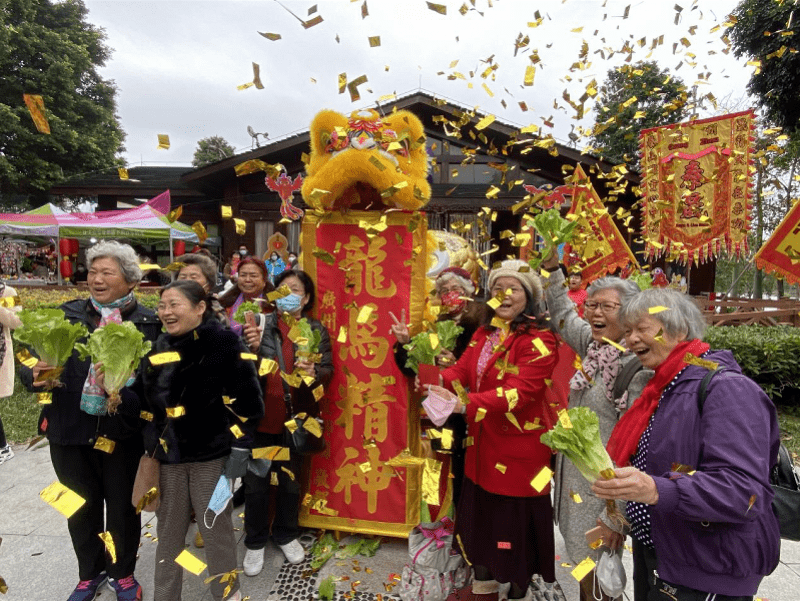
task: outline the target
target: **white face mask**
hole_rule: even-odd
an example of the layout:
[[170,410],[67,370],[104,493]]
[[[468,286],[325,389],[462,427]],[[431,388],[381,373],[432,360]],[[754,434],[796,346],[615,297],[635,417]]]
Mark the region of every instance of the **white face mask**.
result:
[[226,508],[230,500],[233,496],[232,487],[232,482],[227,479],[222,473],[215,488],[206,511],[211,511],[215,514],[210,526],[207,524],[205,512],[203,517],[205,526],[209,529],[213,528],[216,519]]

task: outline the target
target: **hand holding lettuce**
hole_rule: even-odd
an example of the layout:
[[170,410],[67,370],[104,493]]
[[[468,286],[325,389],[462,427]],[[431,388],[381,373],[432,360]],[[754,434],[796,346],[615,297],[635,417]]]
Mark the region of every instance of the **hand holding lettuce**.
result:
[[151,343],[144,340],[144,335],[129,321],[122,324],[109,323],[93,332],[89,338],[86,344],[79,343],[74,346],[82,360],[90,356],[93,364],[102,363],[104,375],[104,387],[108,395],[107,404],[107,409],[110,414],[114,414],[121,401],[119,393],[138,366],[141,359],[151,350]]
[[245,316],[245,312],[250,311],[256,314],[261,313],[261,309],[258,303],[247,301],[241,303],[237,309],[233,317],[233,320],[242,325],[245,325],[246,321]]
[[319,349],[321,341],[321,332],[312,328],[307,318],[303,318],[297,321],[297,325],[300,333],[293,341],[297,346],[296,354],[298,358],[305,359],[314,362],[318,362]]
[[463,328],[451,320],[436,322],[436,332],[434,337],[431,332],[422,332],[413,337],[408,344],[403,345],[408,352],[407,367],[419,374],[419,364],[434,365],[437,355],[443,350],[453,351],[458,336],[463,332]]
[[62,384],[57,380],[64,366],[71,355],[76,342],[88,334],[87,328],[82,324],[73,324],[66,319],[63,311],[59,309],[41,309],[37,310],[23,310],[18,314],[23,325],[15,330],[13,336],[18,342],[30,346],[41,361],[54,368],[43,373],[41,377],[45,382],[45,387],[49,389]]
[[571,221],[562,217],[557,209],[549,209],[534,216],[532,220],[532,224],[538,235],[542,237],[545,246],[542,251],[541,256],[533,258],[529,262],[531,269],[538,271],[544,257],[546,257],[551,251],[555,252],[559,245],[569,242],[574,236],[578,221]]

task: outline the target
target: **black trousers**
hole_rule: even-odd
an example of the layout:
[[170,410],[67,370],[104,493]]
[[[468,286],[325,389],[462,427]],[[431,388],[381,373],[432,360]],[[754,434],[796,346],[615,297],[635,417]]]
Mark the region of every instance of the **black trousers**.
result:
[[673,585],[664,581],[657,577],[656,572],[657,564],[655,550],[651,549],[640,543],[634,537],[633,542],[634,590],[634,601],[752,601],[753,596],[730,596],[705,592],[678,585]]
[[[68,519],[68,528],[78,561],[80,581],[92,579],[105,570],[110,578],[118,579],[133,575],[141,533],[141,521],[131,502],[132,492],[139,461],[143,453],[143,443],[139,436],[127,440],[117,441],[113,453],[109,454],[86,445],[66,445],[50,444],[52,464],[61,483],[85,499],[85,504]],[[104,544],[98,535],[105,531],[110,532],[116,548],[117,562],[112,564],[106,552]]]
[[2,419],[1,417],[0,420],[0,448],[4,448],[7,444],[6,436],[4,430]]
[[[245,546],[249,549],[263,549],[269,540],[270,532],[269,507],[269,487],[274,473],[278,480],[274,521],[271,525],[272,538],[277,545],[286,544],[299,537],[300,480],[303,458],[299,454],[292,452],[289,461],[277,461],[272,463],[270,471],[265,478],[259,477],[248,471],[243,480],[245,491]],[[253,448],[272,446],[283,446],[284,442],[283,434],[272,434],[256,432],[254,439]],[[293,477],[286,472],[283,468],[290,471]]]

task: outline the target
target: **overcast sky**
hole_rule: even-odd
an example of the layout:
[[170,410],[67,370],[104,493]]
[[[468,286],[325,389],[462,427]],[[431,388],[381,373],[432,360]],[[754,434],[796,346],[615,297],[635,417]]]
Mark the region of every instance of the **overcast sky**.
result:
[[[594,78],[601,85],[609,69],[623,64],[627,54],[618,52],[627,40],[635,49],[633,60],[655,59],[690,86],[697,83],[699,96],[711,91],[718,100],[743,98],[752,68],[724,51],[722,23],[738,2],[727,0],[651,0],[636,2],[609,0],[473,0],[441,0],[436,3],[447,7],[446,16],[429,9],[425,0],[366,0],[366,18],[362,18],[364,0],[281,1],[189,0],[86,0],[90,22],[105,29],[113,56],[101,73],[118,84],[118,113],[127,136],[125,157],[130,164],[190,164],[198,139],[219,134],[240,152],[251,149],[248,125],[258,132],[267,132],[272,140],[307,129],[314,115],[324,107],[346,112],[373,106],[380,97],[394,93],[400,95],[421,89],[520,126],[539,124],[553,116],[554,129],[543,128],[563,141],[576,121],[575,112],[561,97],[566,89],[575,101]],[[358,87],[362,99],[353,103],[348,92],[338,93],[338,76],[342,72],[349,82],[364,74],[369,81]],[[533,51],[540,56],[533,87],[522,86]],[[252,62],[259,63],[264,90],[236,88],[253,80]],[[570,71],[586,41],[590,66]],[[158,151],[157,134],[169,134],[172,148]],[[324,21],[306,30],[298,19],[309,20],[319,15]],[[529,35],[530,43],[515,51],[515,40]],[[663,43],[648,57],[653,40],[664,35]],[[484,79],[480,76],[492,63],[498,67]],[[276,42],[263,37],[259,33],[281,34]],[[380,46],[371,47],[369,38],[380,35]],[[591,117],[580,123],[586,128],[594,121]],[[525,101],[529,111],[522,111],[518,102]],[[543,21],[535,27],[537,10]],[[700,116],[714,112],[710,105]]]

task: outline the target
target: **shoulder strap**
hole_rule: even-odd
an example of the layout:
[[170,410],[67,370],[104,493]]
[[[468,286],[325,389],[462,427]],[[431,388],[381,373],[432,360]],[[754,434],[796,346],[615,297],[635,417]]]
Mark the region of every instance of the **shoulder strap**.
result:
[[698,396],[698,408],[701,415],[702,415],[704,405],[708,392],[708,387],[716,374],[727,371],[727,367],[718,367],[715,369],[710,371],[705,375],[700,384]]
[[644,368],[638,357],[633,356],[633,359],[626,363],[621,369],[615,380],[612,393],[614,400],[621,398],[627,389],[635,375]]
[[[278,328],[275,328],[274,333],[274,341],[276,348],[277,359],[281,372],[287,373],[282,348],[282,342]],[[287,417],[290,418],[294,415],[291,391],[288,384],[283,377],[279,374],[284,392],[284,400],[286,405]]]

